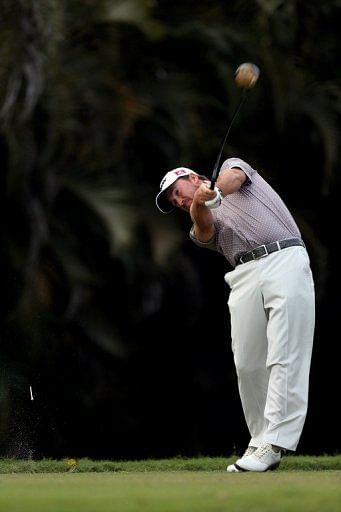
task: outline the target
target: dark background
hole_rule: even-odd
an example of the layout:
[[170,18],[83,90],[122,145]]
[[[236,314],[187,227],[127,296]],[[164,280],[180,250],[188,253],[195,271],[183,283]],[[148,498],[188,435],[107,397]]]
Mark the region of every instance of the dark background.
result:
[[221,255],[197,248],[188,238],[189,219],[178,211],[167,217],[156,210],[155,199],[161,178],[168,169],[183,165],[210,176],[228,123],[242,93],[234,84],[234,71],[241,62],[255,62],[262,72],[256,88],[250,93],[230,133],[223,157],[240,156],[257,169],[278,191],[292,211],[309,250],[316,288],[316,332],[312,363],[309,411],[298,451],[306,454],[340,453],[338,408],[340,385],[340,350],[339,319],[341,310],[339,249],[340,123],[341,101],[339,29],[341,1],[206,1],[136,0],[108,1],[1,0],[0,133],[2,226],[1,239],[0,455],[12,457],[82,457],[119,459],[176,456],[227,455],[244,449],[249,440],[240,405],[230,343],[227,288],[222,277],[230,268]]

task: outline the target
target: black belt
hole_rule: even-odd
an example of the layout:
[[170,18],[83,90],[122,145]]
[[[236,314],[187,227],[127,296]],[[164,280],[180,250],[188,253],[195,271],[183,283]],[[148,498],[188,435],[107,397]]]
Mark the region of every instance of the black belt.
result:
[[252,260],[255,260],[266,256],[270,254],[279,250],[294,246],[301,246],[305,247],[304,243],[301,239],[297,238],[293,238],[291,239],[286,239],[259,246],[252,250],[248,252],[243,254],[238,260],[237,265],[242,263],[246,263]]

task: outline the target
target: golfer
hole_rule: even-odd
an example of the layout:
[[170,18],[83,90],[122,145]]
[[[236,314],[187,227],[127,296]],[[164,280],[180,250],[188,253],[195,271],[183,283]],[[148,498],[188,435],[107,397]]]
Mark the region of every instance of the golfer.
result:
[[215,190],[210,190],[210,180],[183,166],[169,171],[162,180],[156,199],[157,206],[161,212],[168,213],[177,208],[189,213],[193,223],[189,235],[193,242],[203,248],[216,250],[224,256],[234,269],[225,274],[225,280],[230,288],[228,304],[230,313],[232,348],[237,375],[240,398],[250,436],[249,444],[241,458],[227,468],[227,472],[254,471],[265,471],[278,468],[283,452],[296,450],[303,428],[307,412],[309,380],[315,321],[315,301],[314,284],[308,255],[298,227],[284,202],[270,185],[246,162],[238,158],[229,158],[222,164]]

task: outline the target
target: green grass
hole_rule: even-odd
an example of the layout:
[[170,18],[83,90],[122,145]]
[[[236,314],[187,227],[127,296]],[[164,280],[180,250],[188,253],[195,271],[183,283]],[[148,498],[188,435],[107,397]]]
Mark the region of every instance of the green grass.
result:
[[8,459],[0,459],[0,511],[8,512],[230,512],[341,512],[341,456],[310,457],[298,456],[286,456],[283,460],[279,469],[275,472],[228,474],[225,466],[235,458],[201,458],[189,459],[179,458],[160,460],[134,461],[92,461],[88,459],[78,460],[76,465],[67,460],[54,461],[48,459],[40,461],[28,461]]
[[[237,456],[233,456],[225,458],[221,457],[205,457],[189,458],[179,457],[155,460],[154,459],[135,461],[117,461],[107,460],[95,461],[90,459],[84,458],[74,461],[77,464],[70,464],[72,459],[55,460],[51,459],[34,460],[6,459],[0,459],[0,474],[13,473],[62,473],[74,471],[78,473],[97,472],[142,472],[157,471],[161,472],[178,471],[225,471],[226,466],[234,462]],[[327,456],[308,456],[288,455],[283,458],[280,466],[277,472],[296,470],[304,471],[321,470],[341,470],[341,455]]]

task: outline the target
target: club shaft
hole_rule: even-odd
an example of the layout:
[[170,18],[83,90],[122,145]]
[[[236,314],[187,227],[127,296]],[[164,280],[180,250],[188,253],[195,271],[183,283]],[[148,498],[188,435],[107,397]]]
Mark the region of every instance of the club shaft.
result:
[[239,102],[236,107],[225,135],[223,140],[219,154],[215,164],[211,179],[211,184],[209,189],[214,190],[215,184],[218,177],[219,171],[219,167],[221,158],[226,142],[228,136],[234,121],[242,105],[245,100],[247,94],[247,90],[245,88]]

